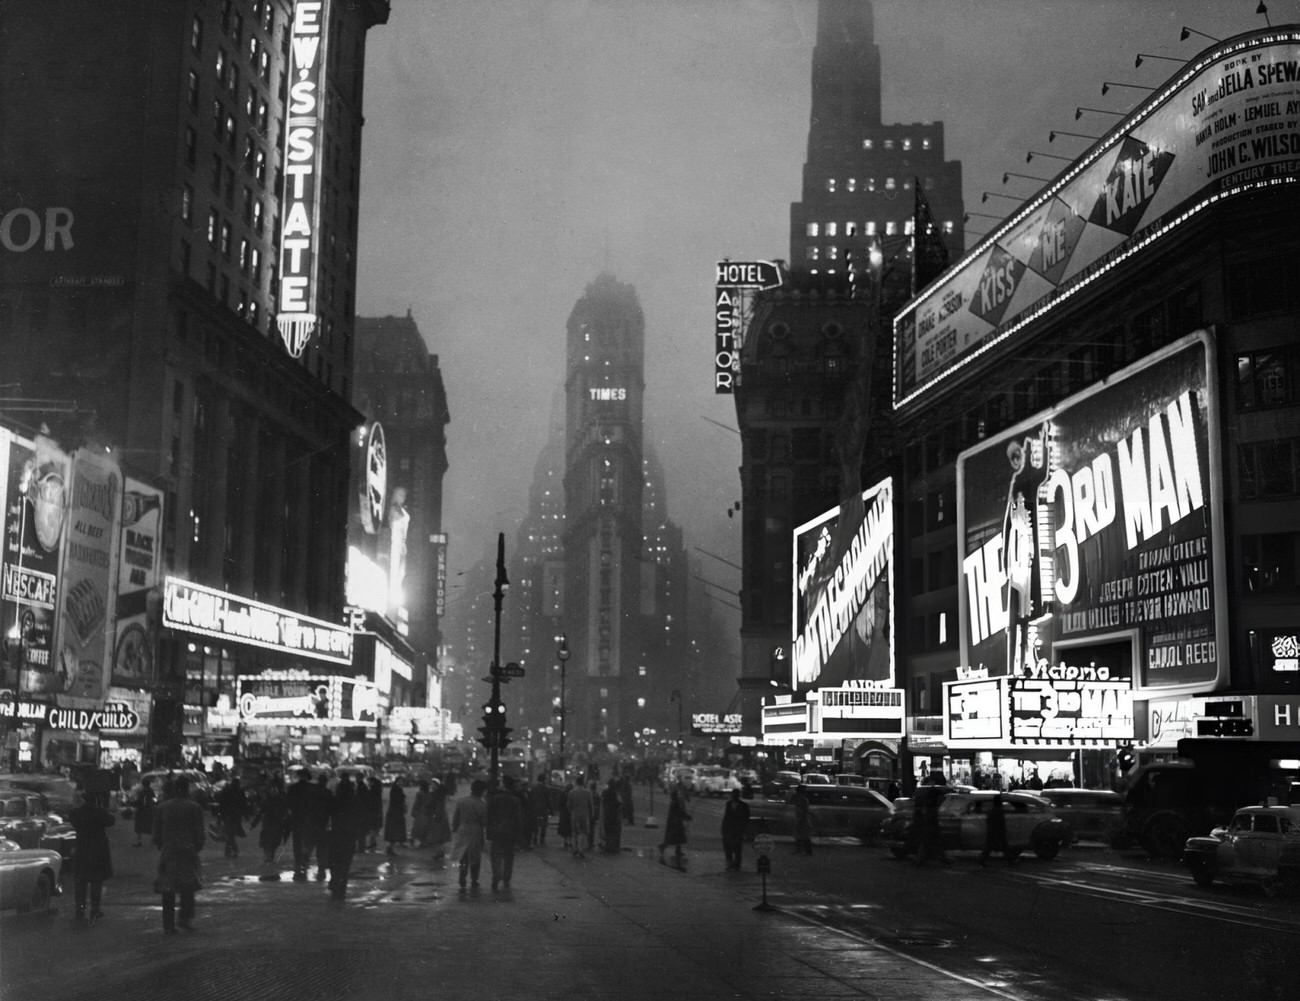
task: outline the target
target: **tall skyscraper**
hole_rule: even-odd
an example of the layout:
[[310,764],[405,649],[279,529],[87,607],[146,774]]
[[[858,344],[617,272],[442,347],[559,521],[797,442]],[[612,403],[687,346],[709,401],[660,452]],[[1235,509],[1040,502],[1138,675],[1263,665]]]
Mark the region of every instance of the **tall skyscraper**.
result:
[[[951,253],[961,252],[961,164],[944,160],[942,123],[883,124],[881,96],[882,58],[874,39],[873,9],[867,0],[819,0],[816,44],[813,52],[810,127],[800,200],[791,205],[789,273],[784,287],[756,295],[745,331],[735,400],[742,441],[742,551],[743,555],[741,708],[747,732],[757,733],[762,699],[791,684],[792,530],[827,511],[889,469],[894,454],[889,389],[889,318],[912,293],[914,220],[931,218]],[[932,272],[936,256],[931,245],[919,257]]]
[[566,695],[571,734],[589,743],[616,742],[632,707],[632,680],[638,676],[641,594],[643,463],[644,319],[634,287],[602,272],[573,307],[567,326],[566,372],[565,563],[565,627],[572,656],[567,667],[570,688]]

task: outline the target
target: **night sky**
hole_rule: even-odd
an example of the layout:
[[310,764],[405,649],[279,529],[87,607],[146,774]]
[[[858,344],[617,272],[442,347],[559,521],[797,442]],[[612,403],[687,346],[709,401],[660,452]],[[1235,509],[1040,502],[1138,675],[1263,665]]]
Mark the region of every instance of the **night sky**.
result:
[[[412,314],[440,362],[451,411],[443,520],[452,574],[491,553],[499,530],[513,540],[563,369],[566,320],[588,283],[604,269],[636,287],[646,320],[646,430],[666,468],[668,511],[686,532],[686,542],[740,563],[740,523],[726,512],[739,495],[740,446],[732,398],[712,393],[712,282],[715,261],[787,258],[790,203],[799,199],[810,112],[809,87],[817,8],[814,0],[393,0],[390,22],[371,31],[366,58],[358,315]],[[875,0],[875,27],[883,65],[883,122],[942,121],[948,158],[962,161],[966,211],[1010,214],[1016,202],[980,196],[986,191],[1029,197],[1040,184],[1003,175],[1004,171],[1052,178],[1067,162],[1025,153],[1081,154],[1088,141],[1061,136],[1049,144],[1051,130],[1101,135],[1118,117],[1087,112],[1076,122],[1076,106],[1128,112],[1146,91],[1121,86],[1101,95],[1103,81],[1157,86],[1180,64],[1151,58],[1134,67],[1137,52],[1189,59],[1212,42],[1201,34],[1179,41],[1182,25],[1219,38],[1265,26],[1255,0]],[[1269,3],[1272,24],[1300,21],[1300,1]],[[739,586],[739,573],[710,561],[706,574],[727,587]],[[969,246],[995,221],[973,216],[966,230]]]

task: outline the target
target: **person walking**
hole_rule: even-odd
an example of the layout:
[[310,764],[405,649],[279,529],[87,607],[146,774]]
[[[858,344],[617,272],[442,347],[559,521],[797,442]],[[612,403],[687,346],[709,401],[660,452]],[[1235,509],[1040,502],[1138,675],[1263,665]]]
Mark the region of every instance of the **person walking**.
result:
[[915,864],[921,866],[931,858],[936,858],[946,866],[952,863],[943,846],[939,822],[939,807],[947,792],[947,784],[942,772],[932,769],[917,789],[914,798],[914,823],[918,831],[918,849]]
[[312,803],[316,796],[316,786],[311,779],[311,773],[305,766],[299,770],[296,780],[286,790],[287,824],[290,832],[294,863],[294,881],[306,881],[308,868],[314,845],[311,839],[312,827],[310,820]]
[[333,793],[327,838],[329,878],[328,887],[332,901],[344,901],[357,843],[359,830],[367,815],[365,803],[355,784],[345,775],[340,780]]
[[384,825],[384,838],[387,842],[387,855],[396,856],[396,845],[405,843],[407,839],[406,814],[406,798],[404,789],[396,778],[390,788],[389,799]]
[[791,801],[794,808],[795,820],[794,819],[795,831],[794,838],[795,854],[803,854],[812,855],[812,820],[809,800],[806,787],[801,783],[796,785]]
[[621,852],[621,833],[623,814],[617,779],[610,778],[602,795],[601,811],[603,835],[603,851],[608,854],[617,854]]
[[990,855],[994,852],[1000,852],[1009,865],[1014,864],[1015,856],[1009,849],[1007,841],[1006,816],[1001,793],[997,792],[992,798],[987,813],[985,843],[980,859],[980,866],[986,866]]
[[486,836],[490,844],[491,887],[494,893],[500,885],[508,889],[512,878],[514,856],[522,823],[522,807],[517,794],[513,777],[506,775],[501,786],[493,790],[486,803]]
[[447,811],[447,791],[442,782],[435,778],[431,782],[431,792],[429,806],[430,819],[429,824],[429,841],[434,850],[434,860],[439,862],[445,858],[446,847],[452,838]]
[[634,796],[632,782],[629,772],[624,771],[619,781],[619,797],[622,807],[624,825],[632,826],[634,822]]
[[550,792],[543,776],[539,775],[531,786],[529,792],[529,809],[532,816],[532,828],[533,846],[544,847],[551,812],[550,803]]
[[431,817],[430,812],[431,789],[429,779],[420,779],[412,802],[410,839],[413,846],[417,848],[422,848],[428,846]]
[[225,857],[237,857],[239,853],[238,838],[246,836],[242,823],[248,811],[248,801],[237,773],[230,778],[218,797],[218,814],[226,844]]
[[[69,818],[76,835],[73,865],[76,911],[74,917],[76,923],[94,925],[103,916],[101,908],[103,882],[113,876],[113,870],[107,829],[115,824],[115,817],[107,808],[107,796],[100,792],[89,792],[82,803],[70,812]],[[89,891],[90,913],[86,914],[87,891]]]
[[367,795],[361,797],[368,803],[363,828],[357,833],[360,838],[364,832],[364,847],[357,849],[373,852],[378,850],[378,840],[384,825],[383,785],[378,776],[372,776],[367,780],[357,777],[357,792],[360,796],[364,790]]
[[585,858],[584,842],[590,847],[592,835],[592,825],[595,808],[595,802],[591,792],[586,785],[586,777],[580,773],[576,779],[576,784],[568,793],[567,802],[571,832],[571,838],[573,855],[578,858]]
[[724,807],[721,825],[721,834],[727,871],[740,871],[742,867],[742,857],[744,833],[750,818],[750,807],[741,797],[741,789],[732,789],[730,797]]
[[557,828],[557,835],[561,837],[565,849],[572,849],[572,817],[569,807],[569,795],[574,787],[573,783],[567,783],[558,803]]
[[133,828],[136,838],[133,846],[138,847],[143,846],[143,838],[151,836],[154,814],[157,803],[157,795],[153,787],[153,777],[145,777],[139,790],[133,800],[134,813]]
[[471,783],[470,795],[456,801],[451,822],[451,830],[454,838],[452,854],[459,867],[459,886],[462,891],[466,888],[467,875],[472,881],[472,889],[478,889],[482,850],[484,844],[487,815],[483,797],[487,784],[478,778]]
[[264,863],[269,866],[275,864],[277,854],[289,834],[289,810],[287,796],[282,779],[277,775],[270,779],[260,802],[260,811],[258,823],[260,824],[259,843],[264,855]]
[[670,801],[666,817],[663,840],[659,846],[659,860],[664,862],[664,852],[667,847],[671,846],[675,848],[674,860],[680,864],[684,856],[682,847],[687,841],[686,823],[692,819],[691,815],[687,812],[684,796],[680,788],[674,785],[671,792]]
[[[156,887],[161,896],[164,934],[175,934],[178,927],[192,932],[196,906],[196,893],[201,885],[201,870],[200,853],[206,841],[204,811],[200,805],[189,798],[189,778],[178,774],[171,781],[171,796],[159,804],[155,812],[152,841],[160,850]],[[180,904],[178,921],[176,911],[178,895]]]

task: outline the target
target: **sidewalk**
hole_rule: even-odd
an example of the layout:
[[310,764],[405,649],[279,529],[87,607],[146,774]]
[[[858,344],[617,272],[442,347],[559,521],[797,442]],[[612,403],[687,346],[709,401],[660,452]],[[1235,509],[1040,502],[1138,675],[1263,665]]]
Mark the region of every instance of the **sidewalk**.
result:
[[200,894],[195,934],[163,937],[158,899],[151,891],[153,848],[132,848],[129,821],[114,831],[115,878],[105,885],[105,919],[91,930],[73,927],[70,886],[54,918],[6,917],[0,925],[0,995],[24,1001],[130,998],[239,999],[425,999],[437,995],[476,1001],[592,998],[649,1001],[731,998],[988,998],[996,992],[946,978],[912,961],[776,912],[756,911],[761,885],[748,852],[745,873],[724,873],[721,852],[689,850],[685,869],[659,863],[655,847],[662,829],[647,829],[639,825],[625,829],[622,853],[574,858],[550,831],[547,847],[517,854],[512,890],[493,894],[485,857],[480,892],[459,895],[454,870],[437,868],[426,850],[401,850],[395,862],[383,854],[358,856],[347,902],[331,904],[322,883],[265,880],[254,839],[244,843],[240,859],[224,859],[219,845],[205,851],[206,885]]

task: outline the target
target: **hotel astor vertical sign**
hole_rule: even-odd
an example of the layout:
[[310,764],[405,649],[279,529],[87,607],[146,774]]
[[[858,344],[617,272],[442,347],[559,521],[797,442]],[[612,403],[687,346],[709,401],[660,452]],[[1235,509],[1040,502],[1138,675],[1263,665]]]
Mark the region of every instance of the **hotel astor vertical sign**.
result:
[[776,263],[767,261],[745,262],[724,261],[717,263],[715,289],[715,394],[734,394],[735,377],[739,370],[741,311],[741,290],[761,290],[779,288],[783,282],[780,266]]
[[293,10],[287,137],[285,150],[279,296],[277,322],[287,350],[294,359],[301,356],[315,327],[317,295],[315,265],[318,254],[321,183],[318,174],[322,145],[322,89],[326,52],[327,0],[297,0]]

